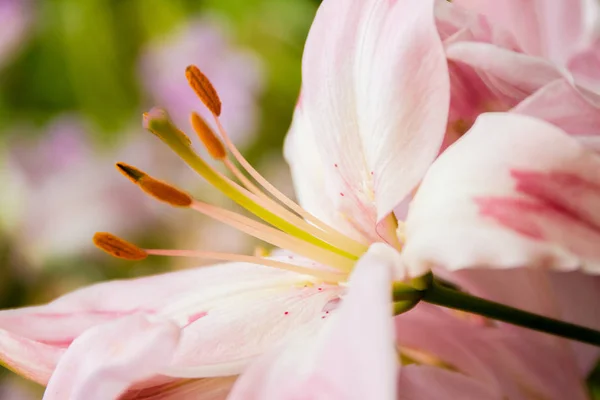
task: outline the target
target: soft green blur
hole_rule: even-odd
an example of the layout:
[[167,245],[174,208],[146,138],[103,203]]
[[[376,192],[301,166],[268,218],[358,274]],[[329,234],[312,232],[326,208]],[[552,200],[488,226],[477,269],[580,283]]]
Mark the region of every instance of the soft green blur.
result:
[[[149,43],[159,41],[190,21],[208,17],[224,26],[230,35],[230,45],[255,55],[262,66],[262,82],[256,96],[256,126],[254,135],[244,145],[244,155],[260,169],[280,172],[283,165],[281,154],[283,139],[289,127],[300,84],[300,72],[303,44],[318,4],[317,0],[50,0],[38,0],[28,3],[28,23],[18,43],[0,67],[0,161],[22,157],[14,145],[25,143],[32,149],[42,142],[49,125],[57,116],[68,114],[84,121],[94,148],[108,160],[111,153],[121,154],[123,131],[146,136],[141,127],[141,112],[152,106],[152,99],[140,83],[141,55]],[[135,263],[115,260],[95,250],[87,250],[73,255],[47,258],[43,255],[27,254],[27,236],[21,232],[24,219],[49,207],[45,198],[29,198],[26,206],[0,215],[0,262],[0,308],[9,308],[45,302],[69,290],[97,281],[155,273],[175,268],[170,260],[158,259]],[[157,212],[160,217],[139,231],[132,230],[128,238],[147,246],[170,247],[191,246],[183,239],[196,228],[183,223],[177,231],[169,221],[183,212],[164,207]],[[0,208],[4,203],[24,205],[13,184],[10,163],[0,175]],[[23,398],[27,398],[29,388],[7,371],[0,371],[4,384],[18,385],[3,393],[0,385],[0,395],[24,389]],[[95,184],[93,180],[70,190],[89,191]],[[157,161],[152,171],[161,174],[161,161]],[[252,251],[253,241],[241,246],[248,252]],[[159,177],[178,181],[166,171]],[[288,185],[286,174],[274,178]],[[75,222],[65,219],[52,224],[70,224]],[[139,194],[139,202],[153,201]],[[197,248],[205,248],[201,242],[192,241]],[[114,170],[114,180],[124,179]],[[51,157],[62,157],[59,151]],[[34,390],[33,399],[40,394]]]

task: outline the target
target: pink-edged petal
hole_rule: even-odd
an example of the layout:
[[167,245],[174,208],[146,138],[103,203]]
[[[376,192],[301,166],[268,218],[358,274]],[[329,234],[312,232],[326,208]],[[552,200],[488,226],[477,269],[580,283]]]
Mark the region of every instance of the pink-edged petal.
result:
[[291,127],[285,139],[284,154],[292,175],[294,187],[300,205],[320,220],[338,229],[354,239],[365,242],[377,235],[374,231],[374,213],[365,209],[364,213],[354,215],[352,220],[339,211],[337,202],[330,201],[334,193],[326,195],[331,188],[327,183],[324,171],[324,165],[314,133],[302,107],[298,106],[295,111]]
[[499,400],[503,399],[502,395],[474,379],[457,372],[450,371],[437,367],[410,365],[402,368],[400,375],[398,386],[399,395],[397,400],[419,400],[442,399],[481,400]]
[[177,377],[207,377],[239,374],[254,359],[277,344],[291,333],[299,329],[309,332],[316,332],[325,321],[330,306],[338,301],[344,290],[336,286],[314,283],[309,279],[290,279],[286,281],[268,282],[258,287],[237,292],[223,293],[214,297],[204,296],[200,298],[190,295],[167,307],[162,313],[177,320],[184,327],[181,343],[169,367],[162,372],[166,375]]
[[138,381],[150,378],[168,363],[178,343],[180,330],[176,325],[166,320],[154,320],[142,315],[134,315],[105,324],[90,329],[75,340],[61,359],[49,382],[44,396],[44,400],[61,399],[103,400],[116,398],[127,390],[129,386]]
[[551,63],[543,59],[505,49],[490,43],[458,42],[447,46],[446,50],[448,59],[468,65],[475,69],[495,93],[509,99],[516,99],[520,100],[550,82],[561,77],[559,70]]
[[587,101],[581,93],[577,90],[565,79],[560,79],[552,82],[541,88],[512,109],[512,112],[531,116],[545,120],[559,127],[569,134],[578,135],[600,135],[600,108],[594,106]]
[[556,127],[540,120],[509,113],[490,113],[481,115],[470,131],[449,149],[432,165],[413,202],[406,221],[406,245],[402,256],[411,274],[421,274],[436,264],[451,270],[473,267],[507,268],[525,266],[565,270],[581,269],[591,273],[600,273],[600,207],[600,158]]
[[392,400],[396,398],[396,380],[398,364],[395,353],[389,289],[395,260],[394,250],[384,244],[374,244],[358,263],[349,281],[349,294],[317,335],[297,335],[257,361],[240,378],[234,387],[230,399],[259,400],[278,399],[342,399],[346,400],[371,398]]
[[18,309],[0,311],[0,328],[29,339],[60,347],[67,347],[73,339],[92,326],[113,320],[117,318],[136,313],[154,314],[157,310],[185,293],[198,291],[210,288],[256,283],[266,279],[289,274],[283,271],[256,265],[240,264],[224,264],[134,279],[113,281],[92,285],[67,294],[45,305]]
[[[321,190],[321,186],[307,187],[310,193],[299,196],[328,196],[336,213],[349,220],[369,218],[370,224],[361,228],[368,231],[371,238],[377,238],[375,223],[387,215],[415,186],[438,151],[444,135],[449,99],[447,67],[442,45],[435,26],[432,0],[410,0],[388,1],[379,0],[357,1],[329,0],[322,3],[311,29],[306,45],[303,61],[303,80],[302,97],[299,103],[308,127],[302,135],[313,135],[321,161],[323,173],[328,183],[325,194]],[[304,157],[306,154],[297,154],[292,159]]]
[[[242,292],[263,285],[269,286],[277,282],[287,281],[290,286],[308,280],[304,276],[259,265],[236,263],[211,266],[135,279],[102,283],[83,288],[63,296],[47,305],[0,311],[0,327],[4,340],[0,340],[0,360],[19,372],[41,383],[45,383],[55,366],[59,356],[75,339],[89,328],[134,314],[154,315],[163,311],[168,304],[176,304],[189,293],[194,294],[203,293],[216,296]],[[207,309],[204,305],[198,309],[194,309],[193,305],[178,315],[181,326],[190,325],[190,320],[200,318]],[[286,255],[284,261],[290,261]],[[186,335],[184,341],[188,340]]]
[[0,364],[9,369],[25,377],[41,384],[46,384],[60,358],[63,354],[65,350],[28,339],[5,330],[0,330]]
[[544,334],[534,332],[532,335],[524,335],[489,324],[477,318],[468,318],[455,312],[420,303],[414,310],[396,317],[396,327],[398,342],[401,349],[410,349],[423,355],[423,362],[438,363],[448,366],[482,383],[494,393],[500,393],[506,398],[517,400],[527,400],[531,397],[558,400],[566,398],[584,400],[586,396],[585,381],[580,375],[572,355],[566,346],[561,347],[544,340]]

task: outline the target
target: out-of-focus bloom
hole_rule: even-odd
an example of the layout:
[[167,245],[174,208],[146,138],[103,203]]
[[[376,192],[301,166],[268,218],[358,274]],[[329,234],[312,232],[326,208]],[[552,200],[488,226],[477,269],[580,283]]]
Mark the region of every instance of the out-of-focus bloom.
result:
[[5,229],[11,236],[22,254],[35,264],[40,264],[42,260],[81,254],[90,248],[89,237],[99,225],[107,229],[115,224],[130,233],[148,219],[149,206],[139,205],[135,199],[136,193],[124,183],[114,179],[114,169],[111,165],[113,155],[95,149],[89,134],[90,128],[80,119],[74,116],[62,116],[51,122],[40,138],[22,139],[23,128],[14,130],[16,134],[8,143],[2,167],[4,184],[11,188],[10,193],[2,196],[5,205],[0,212],[6,225]]
[[144,86],[151,96],[153,103],[172,111],[172,116],[177,125],[183,127],[189,126],[188,118],[190,110],[196,110],[206,117],[211,116],[204,109],[198,110],[198,99],[189,89],[187,82],[181,73],[189,64],[196,64],[207,74],[227,106],[223,111],[223,124],[235,142],[242,146],[250,142],[257,126],[259,111],[257,107],[257,100],[261,93],[263,84],[262,66],[258,57],[249,51],[233,47],[224,26],[215,19],[204,18],[190,21],[187,25],[180,26],[171,36],[163,38],[148,47],[142,57],[141,67]]
[[[346,326],[357,327],[355,310],[374,304],[390,310],[379,296],[360,302],[360,294],[348,300],[347,312],[336,308],[345,295],[364,282],[366,294],[387,285],[393,272],[368,269],[378,248],[386,247],[385,267],[393,267],[394,279],[403,279],[407,272],[419,274],[431,266],[418,257],[429,256],[425,251],[416,254],[406,270],[400,254],[403,242],[410,247],[411,235],[391,213],[412,194],[433,161],[434,165],[445,135],[450,96],[446,57],[435,23],[433,1],[328,0],[322,4],[308,37],[303,64],[303,88],[285,150],[303,209],[272,188],[243,158],[220,123],[221,102],[203,73],[192,66],[186,70],[189,82],[213,114],[225,146],[199,118],[196,131],[208,138],[206,147],[241,181],[237,184],[215,170],[197,154],[185,135],[174,127],[164,111],[156,108],[145,114],[144,124],[211,184],[271,226],[193,198],[186,193],[127,164],[119,163],[119,169],[145,192],[170,205],[192,209],[229,224],[286,251],[275,253],[273,257],[254,257],[199,251],[140,249],[104,232],[95,237],[99,246],[116,256],[138,259],[157,254],[225,259],[236,262],[153,277],[97,285],[74,292],[46,305],[0,312],[0,356],[10,367],[31,378],[44,383],[51,379],[46,399],[58,398],[65,393],[88,393],[102,382],[110,395],[127,390],[158,392],[167,388],[212,385],[222,398],[235,376],[243,372],[254,359],[293,334],[340,341],[332,350],[330,362],[337,362],[355,339],[344,340]],[[394,396],[395,363],[380,352],[390,347],[391,329],[370,330],[366,325],[357,338],[385,335],[368,343],[374,354],[357,353],[347,366],[356,367],[361,355],[374,362],[383,361],[378,379],[363,378],[360,394],[379,382],[382,397]],[[559,353],[549,352],[543,364],[534,364],[526,382],[505,373],[503,377],[515,384],[509,387],[511,393],[521,387],[548,392],[542,385],[563,382]],[[510,129],[513,122],[527,131],[545,123],[519,116],[500,115]],[[363,319],[383,328],[391,321],[374,311]],[[248,181],[232,166],[231,153],[262,189]],[[565,390],[580,388],[581,377],[564,374]],[[455,244],[458,250],[478,254],[469,240]],[[424,384],[419,371],[406,382],[414,388]],[[481,166],[508,174],[511,158],[508,164]],[[519,350],[505,362],[527,361],[527,355]],[[336,384],[351,377],[357,369],[341,370]],[[104,349],[114,351],[122,362],[108,363]],[[553,149],[541,147],[539,161],[547,160]],[[452,359],[453,363],[473,361],[465,354]],[[480,121],[485,128],[496,122],[489,116]],[[504,355],[493,352],[480,356],[485,360]],[[165,354],[176,345],[171,357],[158,357],[150,353]],[[425,204],[430,199],[420,191],[416,198]],[[465,146],[477,152],[481,147],[468,141]],[[425,332],[444,332],[438,326],[430,326]],[[340,311],[339,325],[328,323]],[[178,339],[172,333],[172,323],[180,329]],[[497,185],[481,196],[494,196]],[[346,287],[351,274],[359,276],[354,280]],[[490,132],[494,138],[507,132]],[[521,265],[537,261],[534,256]],[[211,391],[197,390],[208,397]],[[567,148],[567,162],[573,156]],[[462,330],[453,335],[459,341]]]
[[600,125],[600,7],[597,1],[575,0],[557,0],[524,2],[517,0],[501,1],[458,0],[452,2],[438,1],[436,8],[439,32],[444,41],[452,79],[452,98],[449,125],[450,143],[467,130],[479,114],[486,111],[503,111],[511,109],[515,112],[545,119],[571,134],[582,135],[595,135],[591,128]]
[[30,25],[31,15],[32,11],[30,2],[27,0],[0,0],[0,68],[4,65],[9,58],[16,52],[19,46],[26,35]]

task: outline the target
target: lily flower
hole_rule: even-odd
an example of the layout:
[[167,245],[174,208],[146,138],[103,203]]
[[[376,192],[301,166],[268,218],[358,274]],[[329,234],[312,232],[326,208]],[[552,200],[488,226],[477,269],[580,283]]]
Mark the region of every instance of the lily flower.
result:
[[[133,280],[102,283],[66,295],[46,305],[0,312],[0,359],[13,370],[48,386],[46,400],[70,396],[78,399],[91,393],[98,397],[152,398],[193,392],[197,398],[224,398],[236,378],[258,357],[294,335],[312,338],[323,332],[340,332],[329,320],[339,311],[342,324],[350,312],[337,307],[354,288],[374,281],[377,288],[389,282],[386,273],[398,280],[428,272],[430,265],[417,251],[404,261],[401,251],[410,245],[412,232],[404,228],[405,204],[437,156],[445,134],[450,96],[446,58],[434,19],[433,0],[380,1],[328,0],[321,6],[308,38],[303,63],[303,87],[285,149],[302,207],[283,195],[259,174],[240,153],[219,120],[222,104],[209,79],[194,65],[185,70],[189,83],[212,115],[221,140],[207,122],[194,112],[190,122],[211,156],[235,177],[235,182],[213,167],[196,152],[187,136],[172,123],[165,111],[155,108],[144,115],[144,125],[202,177],[261,221],[209,204],[130,165],[119,162],[116,168],[148,195],[172,206],[199,212],[280,248],[267,258],[261,252],[253,256],[192,250],[143,249],[104,231],[94,237],[96,245],[114,256],[136,261],[155,256],[193,257],[229,261],[229,263]],[[348,296],[349,310],[367,306],[375,324],[383,324],[382,310],[368,307],[382,302],[382,294],[360,305]],[[384,359],[382,396],[394,396],[395,389],[389,386],[395,370],[388,354]],[[374,270],[381,264],[393,269],[367,278],[372,261]],[[469,241],[457,243],[457,251],[478,253]],[[383,245],[386,249],[383,263],[369,256]],[[330,354],[336,357],[348,347],[342,341]],[[390,346],[369,342],[378,352]],[[363,352],[348,360],[354,368]],[[393,338],[389,331],[382,330],[385,340]],[[351,316],[349,326],[355,326],[357,315]],[[340,370],[340,380],[351,376]],[[368,360],[378,360],[379,352]]]
[[[289,252],[267,258],[195,251],[181,251],[131,248],[124,241],[105,234],[97,235],[97,243],[118,256],[165,255],[217,258],[235,262],[130,281],[104,283],[79,290],[44,306],[1,312],[0,321],[4,334],[2,359],[9,367],[45,385],[54,371],[51,381],[72,385],[69,393],[85,393],[87,383],[93,383],[92,373],[102,373],[102,363],[97,363],[95,371],[86,366],[86,379],[68,380],[59,377],[72,371],[76,340],[90,328],[111,330],[109,322],[137,314],[151,315],[172,320],[182,329],[179,344],[168,365],[154,372],[168,383],[180,378],[206,378],[239,375],[251,361],[292,332],[318,330],[327,320],[346,291],[345,284],[357,260],[365,253],[371,243],[388,241],[399,248],[392,208],[408,195],[435,157],[444,134],[448,104],[448,82],[443,49],[435,27],[432,3],[419,1],[392,3],[377,1],[347,3],[330,0],[319,12],[306,47],[303,94],[285,150],[295,174],[317,154],[327,155],[320,170],[332,175],[324,194],[321,177],[312,175],[315,165],[297,183],[300,199],[315,215],[286,198],[261,177],[243,158],[219,122],[220,100],[203,74],[195,68],[188,68],[188,79],[213,114],[226,148],[196,113],[191,121],[211,153],[241,181],[238,185],[216,171],[194,152],[186,138],[159,109],[145,115],[145,125],[214,186],[274,227],[193,199],[185,193],[122,162],[117,167],[146,192],[167,203],[193,209],[233,226]],[[86,346],[112,346],[99,332],[86,338]],[[233,163],[231,153],[257,183],[251,183]],[[330,196],[330,204],[316,212],[311,205],[326,198]],[[313,150],[304,143],[315,143],[318,137],[324,140]],[[332,18],[341,4],[346,14]],[[64,391],[53,388],[47,398]],[[162,387],[150,381],[144,388]],[[329,63],[323,57],[332,53]]]

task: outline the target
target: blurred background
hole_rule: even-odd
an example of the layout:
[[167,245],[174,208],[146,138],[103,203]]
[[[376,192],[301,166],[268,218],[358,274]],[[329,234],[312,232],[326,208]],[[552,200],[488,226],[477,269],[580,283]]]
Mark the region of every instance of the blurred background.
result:
[[[167,109],[177,124],[189,133],[188,112],[205,110],[187,85],[184,73],[186,65],[197,64],[213,82],[223,101],[222,122],[236,143],[253,165],[285,193],[292,193],[287,167],[280,154],[284,136],[289,126],[300,83],[300,67],[303,44],[318,4],[318,0],[0,0],[0,309],[43,303],[75,288],[98,281],[144,275],[197,265],[199,260],[151,259],[137,263],[115,260],[92,247],[91,238],[95,231],[109,231],[145,247],[195,249],[251,253],[257,244],[245,235],[197,215],[152,201],[115,170],[114,162],[124,161],[186,189],[207,201],[233,208],[216,190],[207,186],[154,137],[141,128],[141,113],[156,104]],[[22,380],[6,370],[0,368],[0,398],[9,400],[41,398],[42,388]]]

